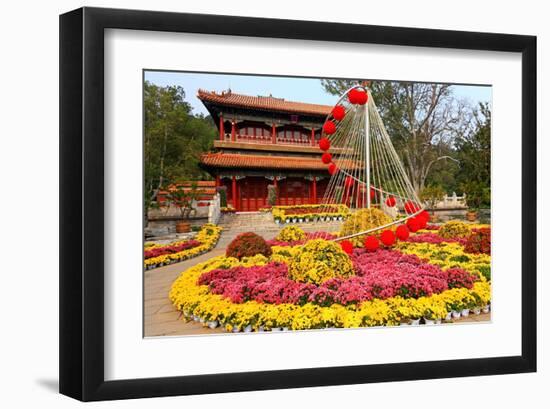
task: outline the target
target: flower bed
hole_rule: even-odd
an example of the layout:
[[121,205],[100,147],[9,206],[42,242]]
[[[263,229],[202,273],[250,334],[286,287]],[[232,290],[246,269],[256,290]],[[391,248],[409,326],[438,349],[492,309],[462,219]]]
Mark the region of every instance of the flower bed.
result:
[[303,244],[308,241],[314,239],[320,239],[331,240],[337,237],[337,234],[327,233],[329,232],[318,231],[320,232],[312,232],[304,233],[305,238],[300,240],[281,241],[277,238],[271,240],[267,240],[267,243],[271,246],[282,246],[280,247],[289,246],[295,246]]
[[491,274],[491,260],[490,255],[484,254],[470,254],[466,253],[464,247],[458,243],[442,243],[438,244],[424,243],[411,243],[401,242],[396,245],[397,249],[406,254],[416,255],[428,263],[439,266],[444,269],[453,268],[461,268],[484,277],[485,280],[490,280]]
[[[183,272],[173,284],[170,294],[171,302],[189,319],[197,319],[212,327],[222,324],[228,331],[277,330],[284,328],[296,330],[333,327],[342,328],[393,325],[414,322],[423,317],[427,322],[437,322],[448,317],[451,311],[459,312],[485,307],[490,301],[490,282],[485,278],[490,275],[490,256],[483,254],[467,254],[460,242],[441,241],[437,243],[404,241],[399,243],[392,249],[367,250],[363,248],[355,248],[349,258],[353,266],[353,274],[349,275],[347,269],[342,275],[313,281],[297,279],[289,272],[292,265],[304,257],[304,245],[273,246],[270,257],[259,255],[240,259],[220,256],[197,265]],[[305,264],[299,268],[313,268],[314,262]],[[317,277],[317,273],[308,272],[309,277]],[[489,275],[483,271],[489,267]]]
[[320,221],[342,220],[346,218],[350,213],[347,206],[340,204],[335,204],[333,205],[307,205],[285,206],[274,206],[272,210],[273,217],[276,223],[295,223],[322,220]]
[[201,244],[199,241],[191,239],[192,240],[186,240],[181,242],[177,242],[169,245],[161,246],[156,246],[144,249],[144,259],[147,259],[164,255],[176,253],[181,252],[188,249],[199,246]]
[[145,269],[148,270],[162,266],[186,260],[197,256],[209,251],[216,245],[221,233],[221,228],[212,224],[205,224],[197,234],[193,240],[178,241],[165,245],[154,245],[146,247],[144,253],[145,257],[144,262]]

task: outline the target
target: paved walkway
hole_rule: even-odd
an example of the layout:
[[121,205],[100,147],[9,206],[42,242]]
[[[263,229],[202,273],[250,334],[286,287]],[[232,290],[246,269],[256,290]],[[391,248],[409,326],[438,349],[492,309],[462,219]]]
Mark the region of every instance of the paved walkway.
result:
[[180,312],[175,309],[168,297],[171,285],[181,272],[197,264],[216,256],[223,255],[227,244],[241,231],[223,230],[221,236],[217,244],[213,250],[202,255],[182,262],[173,264],[144,272],[144,336],[183,335],[212,334],[210,333],[221,332],[221,329],[211,329],[205,328],[199,323],[192,322],[186,323],[183,319]]

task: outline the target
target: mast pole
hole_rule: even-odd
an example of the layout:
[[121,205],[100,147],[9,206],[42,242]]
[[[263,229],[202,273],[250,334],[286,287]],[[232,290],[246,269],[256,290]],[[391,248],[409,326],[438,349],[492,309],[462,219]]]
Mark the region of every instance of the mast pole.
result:
[[[368,108],[370,100],[370,96],[369,95],[367,101],[365,105],[365,157],[366,157],[365,161],[366,183],[366,190],[367,208],[371,208],[371,195],[370,193],[371,189],[370,184],[371,186],[370,179],[370,151],[369,118],[369,113]],[[368,96],[368,90],[365,86],[365,90]]]

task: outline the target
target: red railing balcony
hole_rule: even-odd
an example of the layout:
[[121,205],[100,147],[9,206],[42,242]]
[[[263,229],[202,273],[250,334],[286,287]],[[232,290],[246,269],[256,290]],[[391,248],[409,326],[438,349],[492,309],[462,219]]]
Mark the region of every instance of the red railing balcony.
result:
[[[273,140],[272,136],[258,135],[236,134],[235,137],[235,142],[242,143],[254,143],[269,144],[273,144]],[[310,138],[289,138],[277,136],[275,140],[275,144],[286,145],[298,146],[318,146],[318,139],[314,140],[314,145],[312,145],[312,142]],[[224,140],[226,142],[232,142],[232,137],[231,133],[226,133]]]

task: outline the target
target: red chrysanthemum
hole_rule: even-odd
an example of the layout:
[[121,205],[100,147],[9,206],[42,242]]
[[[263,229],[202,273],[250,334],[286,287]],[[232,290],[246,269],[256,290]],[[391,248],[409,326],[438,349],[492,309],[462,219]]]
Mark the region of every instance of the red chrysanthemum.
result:
[[327,120],[323,126],[323,130],[326,134],[330,135],[335,133],[336,131],[336,126],[334,122],[330,120]]
[[343,251],[350,255],[353,253],[353,244],[351,241],[345,240],[339,243]]
[[374,251],[378,249],[379,247],[379,240],[374,236],[367,236],[364,242],[365,249],[369,251]]
[[399,240],[406,240],[409,236],[409,231],[408,227],[404,225],[401,225],[397,227],[396,231],[396,235]]
[[330,163],[328,167],[328,172],[330,175],[334,175],[338,170],[337,166],[333,163]]
[[319,142],[319,146],[321,150],[326,151],[330,149],[330,141],[328,138],[324,137],[322,138],[321,138]]
[[332,115],[334,119],[339,121],[343,119],[345,116],[345,109],[342,105],[338,105],[334,107],[332,111]]
[[389,196],[386,200],[386,205],[389,207],[394,207],[396,204],[396,200],[394,196]]
[[326,152],[324,154],[323,152],[321,159],[324,164],[328,164],[331,163],[332,159],[332,155],[330,153]]
[[380,238],[381,242],[385,245],[387,246],[391,246],[395,243],[396,239],[396,237],[395,233],[391,230],[386,230],[381,233]]

